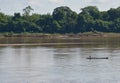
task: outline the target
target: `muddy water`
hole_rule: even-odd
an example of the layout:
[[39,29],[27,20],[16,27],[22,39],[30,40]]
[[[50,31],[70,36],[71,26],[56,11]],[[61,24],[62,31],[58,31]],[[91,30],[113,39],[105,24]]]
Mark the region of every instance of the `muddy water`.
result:
[[[0,43],[3,44],[24,44],[22,45],[12,45],[0,46],[0,83],[120,83],[120,39],[118,38],[114,38],[88,39],[49,39],[29,38],[2,38],[4,39],[0,39]],[[109,59],[89,60],[85,58],[89,56],[98,57],[109,57]],[[25,45],[25,44],[29,44],[30,45]]]

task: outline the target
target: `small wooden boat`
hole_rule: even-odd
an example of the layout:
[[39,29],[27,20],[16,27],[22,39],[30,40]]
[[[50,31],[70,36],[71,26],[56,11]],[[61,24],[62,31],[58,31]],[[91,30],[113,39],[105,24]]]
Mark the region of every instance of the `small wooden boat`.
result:
[[90,56],[85,59],[110,59],[107,57],[92,57]]

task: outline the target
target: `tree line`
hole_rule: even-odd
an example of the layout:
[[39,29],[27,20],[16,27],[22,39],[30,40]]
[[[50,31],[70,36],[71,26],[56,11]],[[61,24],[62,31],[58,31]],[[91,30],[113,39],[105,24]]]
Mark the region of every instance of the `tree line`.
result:
[[50,34],[59,33],[63,34],[66,33],[76,33],[91,32],[115,32],[119,33],[120,31],[120,7],[116,8],[112,8],[106,11],[99,11],[99,9],[95,6],[89,6],[82,8],[80,13],[78,14],[74,11],[72,11],[69,7],[65,6],[63,6],[55,8],[52,14],[35,14],[37,13],[30,14],[31,10],[32,11],[34,10],[30,7],[32,6],[27,6],[27,7],[23,9],[23,13],[22,15],[19,13],[14,13],[14,15],[5,15],[4,13],[0,12],[0,32],[2,33],[6,32],[21,33],[27,32],[32,33],[52,33]]

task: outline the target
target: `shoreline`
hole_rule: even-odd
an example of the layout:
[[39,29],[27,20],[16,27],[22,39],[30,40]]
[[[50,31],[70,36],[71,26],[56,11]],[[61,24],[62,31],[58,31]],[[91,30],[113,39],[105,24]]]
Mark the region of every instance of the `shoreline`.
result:
[[[0,47],[3,46],[42,46],[46,45],[44,46],[59,45],[85,45],[90,44],[88,45],[94,44],[98,44],[105,41],[107,43],[109,43],[109,40],[111,43],[111,40],[118,39],[120,38],[120,33],[87,33],[71,34],[39,34],[33,33],[35,34],[13,34],[10,36],[1,36],[1,35],[0,33],[1,44],[0,42]],[[17,40],[19,41],[16,41]],[[98,43],[95,43],[96,42]]]
[[59,38],[69,38],[67,39],[71,38],[75,39],[84,38],[96,38],[101,37],[105,38],[114,37],[120,37],[120,33],[99,33],[87,32],[85,33],[71,34],[54,34],[40,33],[29,33],[25,34],[27,33],[17,34],[19,33],[8,34],[0,33],[0,38],[6,38],[10,37],[8,38],[19,37],[32,37],[45,38],[56,38],[54,39]]
[[19,44],[20,43],[12,44],[0,44],[0,46],[39,46],[39,45],[41,46],[44,45],[42,46],[47,45],[45,46],[49,45],[47,46],[52,45],[59,45],[57,44],[62,45],[76,45],[80,44],[78,45],[83,44],[81,45],[85,44],[89,44],[91,43],[86,43],[80,42],[82,43],[32,43],[34,44],[30,43],[25,43],[21,44],[23,43]]

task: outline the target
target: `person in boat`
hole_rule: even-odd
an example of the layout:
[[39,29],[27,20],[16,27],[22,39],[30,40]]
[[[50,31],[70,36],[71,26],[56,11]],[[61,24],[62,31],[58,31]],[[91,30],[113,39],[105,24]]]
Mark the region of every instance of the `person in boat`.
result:
[[91,59],[91,56],[88,57]]

